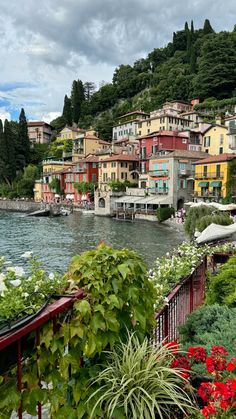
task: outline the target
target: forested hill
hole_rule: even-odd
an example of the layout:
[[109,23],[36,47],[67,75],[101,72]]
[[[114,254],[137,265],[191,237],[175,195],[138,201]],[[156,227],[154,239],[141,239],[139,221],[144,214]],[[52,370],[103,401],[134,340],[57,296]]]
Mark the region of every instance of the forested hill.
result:
[[148,54],[147,58],[143,58],[137,61],[132,65],[121,65],[114,71],[112,83],[102,85],[96,92],[94,83],[88,82],[83,84],[81,80],[73,81],[71,95],[65,96],[62,116],[53,121],[52,124],[56,129],[60,129],[66,124],[70,125],[74,122],[83,129],[93,125],[104,139],[111,139],[111,128],[116,117],[133,109],[137,108],[149,111],[156,109],[166,101],[175,99],[188,100],[198,96],[201,100],[209,98],[222,99],[236,97],[236,24],[232,32],[225,32],[216,33],[207,19],[202,28],[196,30],[192,21],[190,27],[186,21],[183,31],[174,32],[172,42],[162,48],[157,48]]

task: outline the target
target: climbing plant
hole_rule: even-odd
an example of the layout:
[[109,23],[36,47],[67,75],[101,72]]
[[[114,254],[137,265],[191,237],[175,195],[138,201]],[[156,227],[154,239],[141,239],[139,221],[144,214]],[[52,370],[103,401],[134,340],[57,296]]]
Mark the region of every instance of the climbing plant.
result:
[[[126,342],[129,330],[135,331],[141,342],[150,333],[154,325],[154,305],[156,298],[153,282],[148,278],[146,267],[141,258],[133,251],[126,249],[115,250],[101,243],[97,248],[74,257],[66,275],[68,282],[67,292],[72,293],[79,288],[84,288],[85,298],[74,303],[72,310],[59,318],[56,325],[52,326],[51,321],[42,328],[40,335],[40,345],[33,347],[30,352],[28,362],[24,365],[22,382],[23,386],[22,395],[24,410],[35,416],[38,401],[50,404],[50,413],[52,418],[90,418],[91,404],[88,400],[90,395],[96,388],[96,384],[91,385],[91,380],[99,371],[106,355],[103,351],[110,350],[120,341]],[[12,395],[12,402],[7,404],[3,401],[2,411],[7,419],[12,411],[18,407],[20,398],[12,379],[10,372],[1,378],[2,384],[0,388],[0,401],[8,389]],[[93,418],[98,418],[104,415],[99,406],[95,412]],[[45,384],[43,389],[39,384],[39,380]]]

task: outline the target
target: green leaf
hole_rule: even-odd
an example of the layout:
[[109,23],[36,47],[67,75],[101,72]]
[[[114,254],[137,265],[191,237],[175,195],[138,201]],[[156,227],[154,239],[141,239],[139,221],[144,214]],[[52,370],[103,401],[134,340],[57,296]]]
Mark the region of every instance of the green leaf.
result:
[[98,329],[102,329],[104,331],[106,328],[106,324],[103,317],[102,317],[101,313],[95,313],[91,320],[90,324],[92,329],[96,333]]
[[83,300],[78,301],[74,304],[74,308],[79,311],[82,315],[84,317],[87,313],[91,314],[91,308],[89,302],[87,300],[83,299]]
[[120,303],[116,295],[114,294],[113,294],[109,296],[109,300],[112,305],[117,308],[120,308]]
[[93,334],[91,334],[86,345],[85,344],[85,348],[84,351],[85,355],[89,357],[90,356],[95,352],[96,348],[96,336]]
[[81,383],[78,381],[73,385],[72,390],[73,396],[76,404],[78,403],[81,398],[81,397],[83,390],[81,387]]
[[127,275],[128,275],[130,271],[126,264],[121,264],[119,265],[118,266],[118,270],[121,274],[123,278],[124,279],[125,279]]

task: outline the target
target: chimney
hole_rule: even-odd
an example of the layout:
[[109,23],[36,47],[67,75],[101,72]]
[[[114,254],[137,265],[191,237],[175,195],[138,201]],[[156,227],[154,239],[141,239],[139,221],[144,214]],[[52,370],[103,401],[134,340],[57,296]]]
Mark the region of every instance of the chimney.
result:
[[220,115],[217,115],[215,118],[215,123],[219,125],[222,125],[222,120]]

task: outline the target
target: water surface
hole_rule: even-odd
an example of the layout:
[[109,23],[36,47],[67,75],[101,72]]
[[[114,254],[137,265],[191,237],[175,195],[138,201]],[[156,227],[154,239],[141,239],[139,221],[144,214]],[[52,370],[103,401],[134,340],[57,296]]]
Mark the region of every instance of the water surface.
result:
[[184,239],[179,231],[173,228],[153,222],[141,221],[131,222],[102,217],[97,217],[91,214],[83,214],[78,212],[66,217],[43,217],[39,218],[35,217],[29,217],[24,214],[2,211],[0,211],[0,255],[6,256],[6,259],[16,263],[25,251],[33,251],[42,261],[47,268],[54,271],[63,272],[65,271],[72,256],[93,248],[102,240],[116,248],[127,247],[137,251],[151,268],[155,259],[169,251]]

